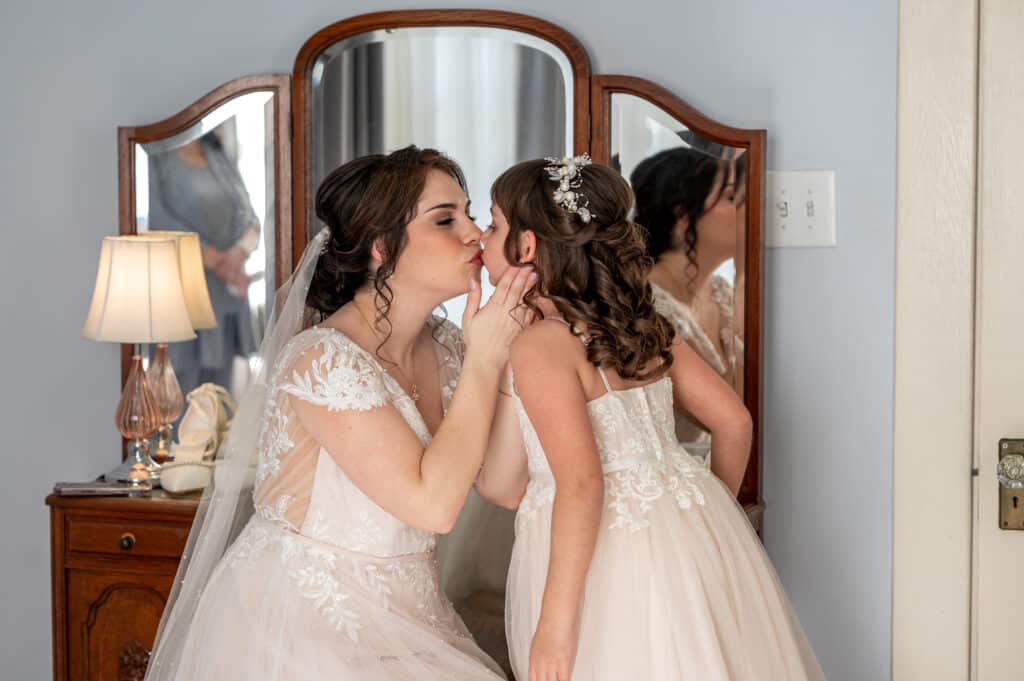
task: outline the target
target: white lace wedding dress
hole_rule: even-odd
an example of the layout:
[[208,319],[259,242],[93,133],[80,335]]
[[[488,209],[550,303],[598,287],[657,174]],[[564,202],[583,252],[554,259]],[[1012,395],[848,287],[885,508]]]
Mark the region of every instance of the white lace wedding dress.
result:
[[[607,391],[587,405],[604,475],[604,505],[598,539],[586,579],[573,681],[817,681],[825,679],[766,554],[743,511],[726,487],[697,459],[680,446],[674,432],[672,383],[669,377],[632,389],[612,390],[604,371],[600,372]],[[518,679],[527,679],[530,647],[539,616],[548,567],[555,482],[537,434],[521,402],[515,398],[528,459],[529,485],[518,509],[506,604],[506,626],[513,669]]]
[[[413,402],[373,356],[335,329],[313,327],[298,334],[284,347],[267,382],[268,392],[259,443],[259,462],[254,490],[255,514],[215,568],[192,620],[174,678],[183,681],[452,681],[493,681],[504,678],[496,664],[477,647],[464,625],[439,587],[434,535],[402,523],[362,493],[322,447],[305,432],[292,408],[293,400],[303,400],[326,408],[325,412],[394,406],[425,446],[431,436]],[[435,333],[445,408],[452,396],[461,364],[462,338],[453,324],[437,322]],[[368,451],[363,455],[386,457],[387,451]]]
[[[734,294],[732,285],[723,277],[716,275],[711,279],[711,299],[718,308],[720,317],[719,340],[725,356],[719,353],[714,343],[694,315],[690,307],[653,283],[652,287],[656,311],[666,317],[675,328],[677,335],[692,346],[711,367],[725,378],[737,370],[737,356],[742,357],[743,349],[742,340],[735,335],[733,307]],[[710,433],[684,413],[675,412],[675,428],[677,439],[685,445],[691,454],[706,458],[710,447]]]

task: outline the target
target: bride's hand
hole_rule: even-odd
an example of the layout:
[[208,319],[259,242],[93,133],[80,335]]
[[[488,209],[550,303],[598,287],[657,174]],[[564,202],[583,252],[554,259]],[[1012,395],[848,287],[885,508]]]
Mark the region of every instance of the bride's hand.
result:
[[523,294],[538,280],[532,266],[519,267],[509,267],[499,281],[494,293],[485,306],[480,307],[481,293],[480,283],[476,278],[472,279],[462,323],[462,331],[466,347],[466,357],[474,356],[500,370],[508,363],[509,347],[513,339],[533,319],[530,309],[522,304]]
[[560,631],[553,627],[545,626],[543,620],[538,626],[531,645],[529,661],[528,681],[570,681],[577,650],[577,637],[570,627]]

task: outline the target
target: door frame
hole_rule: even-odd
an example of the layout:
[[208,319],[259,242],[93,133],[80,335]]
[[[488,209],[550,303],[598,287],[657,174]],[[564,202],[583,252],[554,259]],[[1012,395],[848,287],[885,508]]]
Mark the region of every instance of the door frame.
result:
[[971,676],[972,480],[974,421],[975,240],[977,212],[979,0],[900,0],[897,135],[896,287],[894,369],[894,485],[892,631],[892,679],[898,681],[927,678],[933,681],[960,681]]

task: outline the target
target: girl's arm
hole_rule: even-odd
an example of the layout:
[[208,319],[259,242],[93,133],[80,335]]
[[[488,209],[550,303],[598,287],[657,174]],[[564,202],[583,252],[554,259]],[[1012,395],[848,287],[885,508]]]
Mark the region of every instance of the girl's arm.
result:
[[711,470],[730,490],[734,495],[738,494],[747,467],[752,439],[752,423],[751,416],[735,391],[687,344],[677,340],[672,347],[674,362],[669,372],[673,382],[674,397],[678,405],[704,425],[711,433]]
[[586,576],[596,543],[603,504],[603,475],[582,385],[576,368],[565,359],[582,352],[579,341],[560,325],[538,323],[520,335],[513,344],[511,359],[516,378],[516,388],[546,454],[555,480],[556,492],[553,504],[549,564],[541,611],[530,654],[530,678],[569,678],[576,654],[578,613],[583,594]]

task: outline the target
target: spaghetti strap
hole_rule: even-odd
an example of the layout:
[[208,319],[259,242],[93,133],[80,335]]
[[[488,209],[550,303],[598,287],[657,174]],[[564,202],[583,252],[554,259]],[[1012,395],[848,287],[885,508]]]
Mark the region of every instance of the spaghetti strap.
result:
[[557,316],[552,316],[548,317],[541,318],[541,321],[557,321],[562,323],[571,328],[571,324],[561,317]]
[[614,392],[609,382],[603,367],[598,366],[597,370],[607,391],[610,392]]
[[[572,333],[572,325],[568,321],[563,318],[559,316],[542,317],[541,321],[546,321],[548,320],[561,322],[561,323],[566,325]],[[580,334],[578,337],[582,343],[585,347],[589,344],[590,340],[586,335]]]

